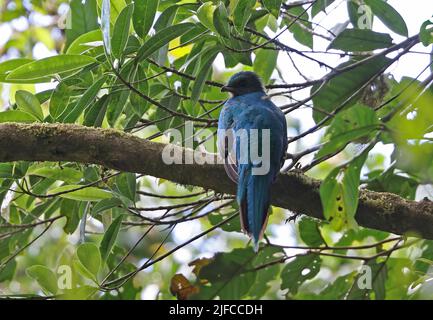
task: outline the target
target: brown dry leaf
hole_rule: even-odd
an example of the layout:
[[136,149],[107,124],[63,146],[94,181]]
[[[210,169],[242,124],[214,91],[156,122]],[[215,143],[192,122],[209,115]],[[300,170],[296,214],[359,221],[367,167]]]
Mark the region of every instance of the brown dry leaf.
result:
[[180,300],[187,300],[190,295],[196,294],[199,292],[199,288],[191,284],[187,278],[183,275],[181,274],[177,274],[172,277],[170,287],[170,292]]

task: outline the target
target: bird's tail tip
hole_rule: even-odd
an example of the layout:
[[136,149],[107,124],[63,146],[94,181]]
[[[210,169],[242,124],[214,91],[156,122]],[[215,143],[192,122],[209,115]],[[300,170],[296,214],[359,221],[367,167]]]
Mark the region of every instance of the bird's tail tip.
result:
[[253,237],[253,249],[255,253],[258,253],[259,249],[259,239],[257,239]]

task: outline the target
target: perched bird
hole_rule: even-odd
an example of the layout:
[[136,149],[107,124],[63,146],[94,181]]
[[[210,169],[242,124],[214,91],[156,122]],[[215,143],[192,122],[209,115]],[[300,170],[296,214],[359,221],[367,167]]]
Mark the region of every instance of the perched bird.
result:
[[[278,173],[283,164],[287,147],[287,127],[285,117],[282,111],[272,103],[266,94],[260,78],[254,72],[239,72],[231,77],[227,85],[220,90],[230,92],[232,96],[225,104],[219,116],[218,129],[218,149],[225,161],[224,166],[228,175],[237,185],[237,200],[240,210],[242,229],[252,238],[256,252],[267,223],[270,200],[270,191]],[[250,141],[241,140],[246,135]],[[255,147],[261,156],[254,152]],[[263,168],[268,170],[258,170]]]

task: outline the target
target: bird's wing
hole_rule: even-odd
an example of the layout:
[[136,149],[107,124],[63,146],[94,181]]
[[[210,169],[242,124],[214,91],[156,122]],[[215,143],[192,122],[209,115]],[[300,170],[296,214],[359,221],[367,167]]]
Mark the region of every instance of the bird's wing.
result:
[[234,139],[235,134],[233,129],[234,123],[230,111],[224,108],[221,112],[218,124],[217,143],[218,150],[220,155],[224,160],[224,167],[227,174],[230,179],[235,183],[237,183],[239,178],[236,158],[235,154],[236,146],[236,139]]

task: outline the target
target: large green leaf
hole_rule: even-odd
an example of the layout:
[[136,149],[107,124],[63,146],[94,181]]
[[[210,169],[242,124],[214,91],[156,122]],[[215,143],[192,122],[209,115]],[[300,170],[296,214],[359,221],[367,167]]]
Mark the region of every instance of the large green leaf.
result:
[[221,49],[217,45],[216,47],[212,47],[203,53],[200,63],[200,67],[195,80],[192,87],[191,98],[192,103],[195,104],[198,100],[204,87],[205,82],[212,72],[212,66],[213,62]]
[[[392,60],[385,57],[379,56],[357,66],[350,70],[340,73],[327,82],[323,85],[319,84],[314,85],[311,90],[311,94],[312,94],[319,90],[312,98],[313,104],[316,110],[313,110],[313,117],[316,123],[320,121],[327,115],[322,112],[328,113],[332,113],[336,108],[340,108],[343,103],[345,103],[345,107],[349,107],[355,103],[360,94],[359,89],[366,83],[378,75],[382,69],[390,65]],[[337,67],[337,70],[344,68],[358,61],[359,60],[350,60],[350,61],[342,64]]]
[[27,175],[31,176],[31,175],[43,177],[55,180],[64,181],[68,183],[76,183],[80,181],[83,176],[82,172],[79,170],[67,167],[60,168],[60,167],[34,165],[27,170]]
[[316,247],[320,245],[324,244],[323,238],[320,230],[318,221],[308,217],[303,217],[299,222],[298,224],[299,234],[303,242],[309,246],[313,246]]
[[139,37],[143,38],[147,36],[153,24],[158,7],[159,0],[135,0],[134,4],[133,23],[134,29]]
[[209,286],[204,286],[200,288],[200,293],[199,298],[204,299],[212,299],[218,296],[221,299],[240,299],[248,294],[249,291],[255,282],[257,276],[257,272],[244,272],[250,268],[251,268],[251,264],[256,255],[251,248],[246,249],[236,249],[229,253],[217,253],[210,263],[201,268],[199,274],[200,279],[206,280],[209,282]]
[[251,16],[256,0],[238,0],[235,7],[233,11],[233,22],[235,27],[238,32],[242,34],[244,33],[244,29],[248,21]]
[[[69,111],[63,119],[63,123],[71,123],[75,122],[85,109],[93,102],[105,81],[107,77],[103,76],[92,84],[84,93],[70,111],[65,109],[65,112]],[[53,118],[56,117],[52,114]]]
[[283,1],[281,0],[263,0],[263,4],[266,9],[276,18],[280,17],[279,16],[280,8]]
[[217,8],[215,10],[213,16],[213,21],[212,21],[216,31],[220,36],[226,37],[230,37],[230,26],[228,16],[228,12],[224,4],[224,3],[221,2]]
[[7,83],[39,83],[50,82],[51,78],[47,77],[43,77],[31,80],[8,80],[6,79],[7,75],[15,69],[29,63],[34,61],[35,60],[24,58],[15,58],[17,59],[12,59],[4,61],[0,63],[0,82]]
[[15,95],[15,100],[19,110],[21,110],[28,113],[32,115],[40,121],[42,121],[44,117],[40,103],[36,96],[34,95],[30,92],[23,90],[18,90]]
[[277,64],[277,60],[279,51],[273,50],[260,49],[255,51],[256,55],[254,62],[253,68],[256,73],[260,76],[264,83],[268,83],[272,74],[275,69]]
[[207,28],[212,31],[216,31],[216,29],[213,22],[214,17],[214,13],[217,7],[210,2],[206,2],[198,8],[197,13],[197,17],[202,24]]
[[123,217],[121,214],[120,216],[115,219],[110,225],[106,232],[105,233],[100,245],[100,251],[102,259],[102,261],[106,261],[114,245],[120,230],[121,225]]
[[332,120],[331,124],[326,133],[326,139],[327,141],[317,154],[315,158],[319,158],[337,151],[343,148],[349,143],[365,136],[371,135],[373,133],[378,129],[380,123],[374,110],[368,107],[361,105],[356,105],[337,114],[337,116]]
[[314,254],[308,254],[295,257],[293,261],[289,262],[283,269],[281,273],[282,282],[281,287],[282,290],[288,289],[288,294],[294,295],[298,292],[299,288],[306,280],[314,278],[320,270],[321,264],[321,260],[319,256]]
[[12,71],[6,78],[8,80],[30,80],[57,74],[78,69],[96,62],[94,58],[82,55],[71,55],[63,54],[61,55],[53,56],[28,63]]
[[405,22],[401,15],[388,3],[382,0],[364,0],[365,4],[369,6],[374,14],[376,16],[391,30],[403,36],[408,36],[408,30]]
[[0,112],[0,123],[5,122],[36,122],[37,120],[35,117],[30,114],[26,112],[15,110],[7,110],[9,111]]
[[54,295],[58,292],[57,278],[53,271],[46,267],[41,265],[34,265],[26,269],[26,272],[28,276],[37,281],[44,291],[53,295]]
[[92,279],[95,280],[101,266],[101,256],[100,252],[98,248],[95,244],[91,243],[83,243],[78,247],[76,252],[79,262],[84,269],[92,275]]
[[[66,54],[81,54],[91,48],[94,48],[97,43],[102,42],[102,33],[100,29],[95,29],[97,30],[90,31],[77,37],[71,44],[66,51]],[[102,46],[102,44],[98,45]]]
[[377,49],[390,47],[393,43],[392,44],[392,39],[389,34],[375,32],[371,30],[367,29],[345,29],[329,44],[328,49],[339,49],[345,51],[371,51]]
[[67,185],[59,187],[49,190],[48,194],[52,195],[53,194],[62,193],[58,196],[65,198],[74,200],[87,201],[97,201],[108,198],[112,198],[112,194],[108,191],[94,187],[88,187],[82,188],[82,185]]
[[153,53],[163,46],[167,44],[172,40],[180,36],[193,28],[195,24],[186,22],[188,23],[181,23],[176,25],[170,26],[159,31],[142,45],[138,51],[136,59],[139,61],[141,61],[149,57]]
[[353,228],[357,227],[355,215],[358,205],[359,186],[360,176],[360,172],[368,154],[368,152],[364,152],[355,158],[348,164],[338,167],[331,171],[321,184],[320,189],[320,194],[323,210],[324,217],[328,220],[333,228],[338,231],[344,227]]
[[114,26],[113,33],[111,40],[112,50],[113,54],[116,58],[120,58],[123,54],[125,48],[129,37],[130,24],[133,11],[134,7],[133,4],[129,4],[129,5],[125,7],[119,15]]
[[290,8],[287,12],[290,18],[285,19],[287,25],[290,26],[289,29],[293,34],[295,40],[313,50],[313,35],[311,31],[313,28],[308,14],[302,6],[298,6],[296,7]]
[[98,28],[98,22],[96,2],[95,0],[88,0],[84,1],[80,0],[71,0],[69,6],[70,4],[70,16],[68,20],[63,22],[66,23],[66,48],[68,48],[74,40],[75,40],[80,36]]

